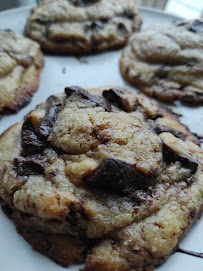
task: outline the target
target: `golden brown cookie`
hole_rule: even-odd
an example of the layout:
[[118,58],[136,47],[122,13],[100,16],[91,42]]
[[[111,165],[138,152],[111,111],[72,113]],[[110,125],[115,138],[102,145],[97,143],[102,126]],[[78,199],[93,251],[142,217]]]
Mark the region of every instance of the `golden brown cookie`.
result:
[[0,96],[0,114],[4,111],[8,111],[15,112],[22,107],[29,103],[33,95],[37,90],[39,85],[40,75],[41,70],[43,66],[44,60],[39,45],[27,38],[22,37],[21,35],[10,30],[0,30]]
[[[160,264],[174,251],[178,243],[198,217],[202,209],[203,182],[202,177],[203,152],[198,145],[198,140],[186,127],[179,122],[177,116],[153,103],[148,99],[117,87],[103,87],[86,90],[76,86],[66,88],[64,93],[51,96],[42,104],[25,117],[24,122],[13,126],[3,133],[0,139],[0,196],[13,212],[11,218],[18,228],[22,228],[21,234],[36,248],[63,265],[83,261],[86,257],[86,270],[104,271],[117,270],[142,270],[146,267]],[[41,248],[40,240],[50,239],[52,251],[57,251],[62,235],[67,237],[67,245],[63,244],[64,255],[48,253]],[[34,243],[34,232],[40,235],[38,246]],[[66,255],[71,248],[74,252],[66,262]]]
[[134,35],[129,44],[124,50],[120,62],[120,70],[123,77],[130,83],[151,97],[154,97],[160,100],[168,102],[179,100],[191,103],[203,103],[203,21],[198,20],[177,22],[175,25],[154,25],[143,31]]
[[37,7],[33,9],[26,26],[25,31],[27,36],[39,42],[44,51],[56,54],[87,54],[120,47],[125,45],[128,39],[133,32],[140,29],[141,19],[136,8],[133,0],[65,0],[54,0],[50,1],[42,1]]

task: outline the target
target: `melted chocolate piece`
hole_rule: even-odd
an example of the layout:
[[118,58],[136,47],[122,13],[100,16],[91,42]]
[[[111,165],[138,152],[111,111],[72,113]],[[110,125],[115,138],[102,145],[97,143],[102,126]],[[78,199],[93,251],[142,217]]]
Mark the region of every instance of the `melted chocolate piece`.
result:
[[154,184],[154,180],[151,176],[147,176],[137,170],[130,164],[125,162],[118,159],[109,158],[104,161],[93,173],[83,179],[89,186],[102,188],[105,189],[110,190],[117,193],[132,195],[137,189],[145,189]]
[[183,166],[184,167],[191,170],[191,175],[186,180],[187,184],[190,185],[193,183],[194,176],[196,172],[198,165],[197,160],[196,162],[193,158],[186,156],[187,155],[177,153],[169,147],[164,143],[163,144],[163,158],[166,163],[169,164],[169,163],[179,161]]
[[194,20],[194,21],[190,27],[189,28],[190,31],[195,32],[203,32],[203,21],[198,20]]
[[168,132],[174,135],[175,137],[179,138],[184,141],[185,139],[185,134],[183,132],[174,130],[167,127],[161,125],[157,125],[153,130],[155,133],[159,135],[160,133],[164,132]]
[[47,109],[46,110],[45,116],[41,121],[38,130],[38,134],[39,132],[40,136],[47,138],[48,137],[59,114],[62,109],[62,105],[60,103],[59,105],[55,105],[50,107]]
[[23,124],[22,128],[21,137],[21,145],[23,149],[23,155],[27,156],[28,155],[32,154],[41,153],[44,149],[46,146],[46,142],[42,141],[38,136],[33,126],[32,122],[31,117],[28,117]]
[[103,29],[104,27],[104,26],[103,22],[97,20],[93,22],[89,22],[85,24],[84,29],[86,32],[89,31],[94,31],[96,32]]
[[97,4],[95,3],[102,1],[100,0],[75,0],[74,3],[75,6],[82,7],[91,6],[89,5]]
[[123,17],[125,17],[131,20],[135,19],[134,18],[134,13],[130,10],[125,10],[123,14]]
[[122,92],[120,90],[113,88],[109,90],[104,90],[102,94],[103,94],[104,97],[111,103],[115,106],[121,109],[121,110],[126,111],[124,105],[123,106],[122,96]]
[[66,218],[66,222],[73,228],[74,228],[74,231],[76,234],[77,235],[84,238],[86,237],[85,231],[86,230],[79,225],[82,225],[82,223],[84,227],[84,221],[88,219],[88,217],[86,213],[84,211],[81,205],[78,210],[73,210],[69,212]]
[[185,23],[185,21],[180,19],[181,20],[177,20],[173,21],[173,25],[178,26],[183,26]]
[[161,79],[164,79],[168,77],[168,74],[171,68],[172,67],[168,66],[163,65],[157,70],[156,75],[157,76]]
[[36,175],[40,174],[40,175],[44,174],[44,170],[45,170],[43,165],[38,161],[31,158],[30,159],[18,158],[14,158],[14,162],[15,170],[16,170],[18,175],[23,176]]
[[177,252],[179,252],[189,255],[201,258],[203,258],[203,253],[200,253],[187,250],[183,249],[182,250],[179,246],[176,251]]
[[163,117],[163,113],[160,111],[159,110],[156,114],[151,117],[152,120],[155,120],[159,118]]
[[117,28],[119,31],[120,32],[125,35],[128,34],[128,30],[127,29],[123,23],[119,23],[117,26]]
[[111,103],[115,106],[126,112],[131,112],[136,110],[138,103],[139,102],[134,103],[133,107],[132,105],[131,107],[130,104],[128,100],[120,90],[113,88],[112,89],[106,90],[103,91],[102,95]]
[[110,112],[111,110],[111,105],[108,103],[107,103],[99,97],[91,94],[89,93],[84,89],[77,86],[70,86],[72,87],[67,87],[65,88],[65,92],[68,98],[69,97],[74,93],[77,93],[79,95],[83,98],[89,100],[98,106],[100,106],[104,108],[105,110]]

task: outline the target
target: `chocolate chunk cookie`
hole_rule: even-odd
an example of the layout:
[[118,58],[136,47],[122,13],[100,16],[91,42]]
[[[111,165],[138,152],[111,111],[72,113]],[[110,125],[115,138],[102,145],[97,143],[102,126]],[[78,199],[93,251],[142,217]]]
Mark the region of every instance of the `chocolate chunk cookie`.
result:
[[[118,87],[102,87],[88,90],[77,86],[66,87],[64,93],[51,96],[28,115],[22,123],[14,125],[2,134],[0,140],[0,195],[3,209],[15,223],[18,230],[33,247],[65,266],[75,262],[86,262],[85,270],[135,270],[141,270],[148,266],[153,266],[161,263],[173,252],[179,241],[186,233],[197,218],[202,208],[202,186],[203,153],[198,144],[198,139],[183,125],[174,114],[156,105],[146,98],[126,91]],[[59,253],[59,246],[64,247]]]
[[57,54],[87,54],[120,47],[125,45],[128,39],[133,32],[140,29],[141,19],[138,13],[137,9],[133,0],[55,0],[53,1],[42,1],[37,7],[33,9],[26,26],[25,30],[25,34],[29,37],[39,42],[44,51]]
[[3,111],[7,111],[16,112],[20,108],[24,106],[29,103],[33,94],[37,89],[39,84],[40,74],[43,64],[44,60],[38,44],[10,30],[0,30],[0,96],[0,116]]
[[179,21],[171,25],[155,25],[141,32],[134,35],[128,46],[124,50],[120,62],[120,70],[123,77],[130,83],[151,97],[155,97],[160,100],[168,102],[179,100],[191,103],[203,103],[203,21],[197,20],[191,21]]

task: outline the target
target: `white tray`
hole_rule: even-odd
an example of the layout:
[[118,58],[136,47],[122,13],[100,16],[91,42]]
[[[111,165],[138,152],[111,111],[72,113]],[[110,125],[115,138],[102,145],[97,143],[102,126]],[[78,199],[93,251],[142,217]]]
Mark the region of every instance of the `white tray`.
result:
[[[120,75],[118,65],[121,50],[110,52],[82,58],[88,63],[81,63],[76,57],[48,56],[45,57],[45,65],[41,77],[41,82],[39,90],[34,96],[30,104],[16,114],[3,117],[0,121],[0,133],[13,124],[22,121],[24,116],[38,104],[44,101],[50,95],[58,92],[62,92],[65,86],[72,85],[78,85],[82,87],[93,87],[102,85],[113,84],[124,86],[127,85]],[[58,271],[63,270],[78,271],[82,266],[72,266],[65,269],[56,264],[48,258],[32,250],[29,244],[17,233],[13,224],[0,210],[0,271]],[[155,269],[158,271],[203,271],[203,259],[179,253],[174,253],[166,263]],[[203,107],[188,107],[184,106],[177,101],[171,108],[176,112],[183,115],[181,121],[189,127],[191,131],[203,135]],[[11,29],[22,34],[26,20],[30,12],[30,8],[26,7],[0,12],[0,29]],[[186,249],[201,252],[203,251],[203,218],[197,222],[180,246]],[[169,23],[178,18],[149,9],[139,9],[143,19],[143,28],[153,23]],[[127,86],[132,90],[136,90]]]

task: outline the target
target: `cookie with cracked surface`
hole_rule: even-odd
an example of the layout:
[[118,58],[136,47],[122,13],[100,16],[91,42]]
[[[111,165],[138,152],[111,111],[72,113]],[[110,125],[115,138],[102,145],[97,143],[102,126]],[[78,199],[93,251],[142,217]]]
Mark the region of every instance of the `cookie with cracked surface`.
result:
[[[13,126],[3,133],[0,139],[0,197],[8,204],[10,208],[19,212],[21,216],[26,215],[26,219],[20,219],[20,225],[25,230],[30,230],[50,236],[64,235],[84,243],[83,258],[86,258],[86,270],[128,270],[156,265],[164,261],[173,251],[181,238],[197,218],[202,206],[202,167],[203,151],[199,148],[197,138],[178,120],[177,116],[153,103],[147,98],[126,91],[118,87],[103,87],[86,90],[76,86],[66,88],[64,93],[49,97],[46,102],[40,105],[25,118],[24,122]],[[150,237],[150,226],[146,236],[137,243],[140,226],[146,227],[153,218],[163,231],[163,236],[168,236],[167,241],[163,242],[161,233],[155,244]],[[178,213],[179,222],[186,226],[167,229],[167,223],[175,219]],[[153,257],[145,251],[151,251],[155,247],[161,254],[160,258],[156,252]],[[134,241],[132,247],[122,247],[130,238]],[[106,249],[112,251],[111,259],[104,253],[99,253]],[[166,224],[163,213],[169,217]],[[124,251],[129,251],[130,261]],[[26,238],[32,245],[33,239]],[[173,230],[173,243],[170,235]],[[61,262],[55,256],[54,261]],[[53,258],[52,254],[47,253],[49,257]],[[149,237],[149,242],[143,242]],[[135,243],[139,249],[134,249]],[[11,217],[16,224],[16,219]],[[99,244],[98,239],[103,240]]]
[[0,114],[4,111],[8,111],[15,112],[22,107],[29,103],[34,92],[38,89],[40,77],[40,73],[43,65],[44,60],[39,45],[27,38],[22,37],[21,35],[10,30],[0,30],[0,41],[1,39],[0,48]]
[[160,100],[168,102],[179,100],[192,104],[193,103],[203,103],[203,21],[197,20],[191,21],[180,21],[173,25],[154,25],[143,31],[134,35],[130,43],[123,51],[120,61],[120,70],[123,77],[130,83],[151,97],[154,97]]
[[136,8],[133,0],[54,0],[50,1],[42,1],[37,7],[33,9],[27,23],[25,30],[25,34],[29,37],[39,42],[43,50],[50,53],[59,54],[87,54],[117,48],[125,45],[128,39],[133,32],[140,29],[141,19]]

